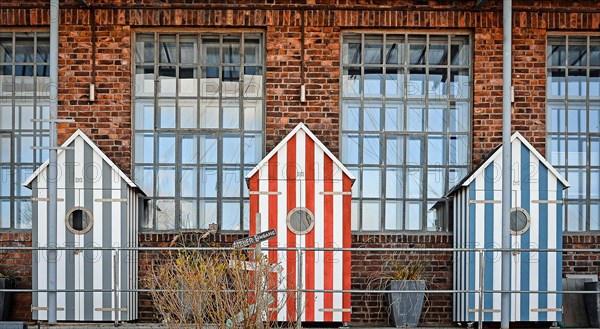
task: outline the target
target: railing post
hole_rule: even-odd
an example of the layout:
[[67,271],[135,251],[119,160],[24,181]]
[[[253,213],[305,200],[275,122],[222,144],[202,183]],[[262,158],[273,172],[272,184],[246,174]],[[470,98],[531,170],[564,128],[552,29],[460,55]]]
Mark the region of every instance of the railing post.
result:
[[483,306],[484,298],[484,290],[485,256],[483,250],[480,249],[479,251],[479,305],[479,309],[478,328],[481,329],[483,328],[483,324],[484,304]]
[[118,291],[119,287],[118,283],[119,275],[119,262],[118,264],[119,259],[118,255],[119,255],[118,249],[115,249],[115,253],[113,257],[114,259],[114,266],[113,264],[114,272],[113,270],[114,276],[114,307],[115,321],[114,326],[117,327],[119,326],[119,311],[120,307],[119,302],[119,298]]
[[302,265],[303,261],[302,260],[302,252],[301,247],[297,247],[296,251],[297,255],[297,269],[296,292],[296,311],[297,321],[296,328],[299,329],[301,328],[302,302],[302,298],[301,291],[303,289],[302,280],[303,272]]

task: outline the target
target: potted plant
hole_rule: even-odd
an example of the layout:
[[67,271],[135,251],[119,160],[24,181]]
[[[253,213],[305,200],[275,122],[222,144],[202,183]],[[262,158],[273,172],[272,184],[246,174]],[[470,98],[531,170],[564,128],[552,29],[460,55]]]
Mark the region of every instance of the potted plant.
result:
[[416,327],[419,321],[424,301],[426,284],[422,277],[424,267],[422,261],[416,261],[403,265],[396,265],[393,278],[387,285],[388,290],[395,291],[387,294],[390,308],[392,325],[396,327]]

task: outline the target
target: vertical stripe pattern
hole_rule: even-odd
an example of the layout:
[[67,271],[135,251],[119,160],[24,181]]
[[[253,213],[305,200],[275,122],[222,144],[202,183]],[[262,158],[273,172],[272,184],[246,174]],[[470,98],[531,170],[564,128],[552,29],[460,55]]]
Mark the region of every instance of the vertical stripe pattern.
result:
[[[88,139],[79,132],[65,145],[74,148],[59,152],[58,159],[58,167],[57,246],[62,247],[88,248],[97,247],[137,247],[137,226],[139,213],[137,189],[123,179],[124,175],[113,164],[106,161],[106,156]],[[57,307],[65,309],[57,312],[57,321],[115,321],[114,312],[100,310],[115,308],[114,292],[92,292],[92,290],[110,290],[114,288],[115,266],[114,259],[115,251],[85,250],[62,250],[58,252],[57,271],[57,288],[71,290],[76,292],[58,292],[57,297]],[[46,167],[42,169],[31,183],[35,188],[32,195],[43,200],[33,202],[34,220],[32,234],[34,243],[40,246],[47,246],[47,201],[42,201],[48,196]],[[117,283],[120,289],[137,289],[137,251],[121,251],[118,260],[119,275]],[[93,222],[91,229],[83,234],[76,234],[67,228],[67,212],[75,207],[81,207],[89,210],[92,216]],[[47,290],[47,270],[48,262],[45,251],[33,251],[33,287]],[[119,307],[128,309],[119,313],[119,320],[137,320],[137,294],[132,292],[119,292]],[[33,307],[47,307],[47,293],[33,292]],[[46,321],[48,316],[46,311],[34,311],[32,319]]]
[[[527,250],[511,256],[511,306],[511,321],[561,321],[561,312],[553,310],[562,307],[561,294],[519,292],[530,290],[537,291],[560,290],[562,286],[562,254],[557,252],[539,252],[535,249],[562,248],[562,210],[563,185],[553,169],[529,145],[514,137],[512,144],[512,154],[513,170],[511,208],[520,208],[526,211],[530,217],[528,229],[521,234],[511,234],[511,243],[514,248],[522,248]],[[502,159],[497,154],[501,152],[501,147],[491,157],[491,161],[471,175],[466,184],[455,190],[452,196],[454,200],[454,247],[501,247],[501,211],[502,205],[501,190]],[[475,252],[455,252],[454,289],[479,290],[479,260]],[[479,297],[477,293],[458,292],[454,294],[453,320],[459,322],[479,320]],[[500,290],[501,274],[501,259],[500,252],[486,252],[484,277],[484,290]],[[500,293],[485,293],[482,307],[485,311],[482,320],[489,322],[499,322],[501,317],[500,310]]]
[[[260,167],[253,175],[248,177],[250,192],[257,192],[251,200],[250,226],[254,225],[257,212],[263,219],[268,216],[268,221],[262,220],[262,230],[277,229],[277,237],[264,242],[263,245],[284,247],[331,248],[351,247],[351,219],[350,209],[352,180],[344,172],[335,159],[331,158],[316,139],[304,129],[295,129],[266,161],[260,163]],[[298,260],[296,251],[268,251],[269,260],[280,265],[283,269],[282,277],[277,279],[279,290],[293,290],[286,295],[281,293],[277,297],[279,312],[275,320],[282,321],[295,321],[298,317],[300,321],[331,322],[350,321],[350,294],[316,291],[312,290],[334,290],[350,289],[350,279],[351,257],[349,252],[329,251],[302,251],[302,276],[297,273]],[[308,208],[314,215],[314,228],[305,234],[296,234],[287,228],[287,216],[289,212],[298,207]],[[294,291],[300,284],[306,291],[297,296]],[[301,309],[296,309],[296,297],[301,299]]]

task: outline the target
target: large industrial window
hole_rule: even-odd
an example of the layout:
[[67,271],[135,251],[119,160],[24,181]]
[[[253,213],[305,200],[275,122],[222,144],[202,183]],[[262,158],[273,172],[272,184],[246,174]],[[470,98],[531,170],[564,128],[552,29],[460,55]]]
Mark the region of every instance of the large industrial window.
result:
[[343,35],[342,64],[341,149],[342,161],[357,178],[353,191],[353,229],[357,231],[444,231],[448,230],[448,208],[443,198],[445,193],[467,174],[470,162],[470,116],[472,101],[470,84],[471,70],[471,57],[470,36],[464,35],[347,33]]
[[547,61],[547,158],[564,176],[571,185],[567,192],[566,200],[565,231],[600,231],[600,36],[587,36],[568,35],[548,37]]
[[134,180],[150,197],[147,220],[141,224],[142,228],[154,230],[180,230],[208,228],[210,223],[218,223],[221,230],[239,231],[248,229],[248,194],[244,177],[260,160],[263,154],[263,136],[264,68],[262,35],[258,33],[217,34],[213,33],[137,33],[135,37],[134,128]]
[[49,146],[49,126],[47,122],[35,122],[34,119],[49,119],[49,33],[34,32],[0,32],[0,197],[0,229],[31,229],[31,191],[21,185],[48,156],[47,150],[32,149],[33,146]]

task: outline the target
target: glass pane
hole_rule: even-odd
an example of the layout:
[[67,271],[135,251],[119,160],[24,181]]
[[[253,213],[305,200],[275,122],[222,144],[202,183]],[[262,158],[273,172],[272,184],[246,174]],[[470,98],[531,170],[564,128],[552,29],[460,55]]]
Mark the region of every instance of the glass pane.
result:
[[422,38],[419,37],[412,40],[409,37],[409,64],[414,65],[425,65],[426,46],[423,42]]
[[590,66],[600,66],[600,38],[598,37],[591,37],[590,40],[590,58],[589,63],[590,61]]
[[200,128],[219,128],[219,100],[200,99]]
[[343,64],[361,64],[361,48],[360,37],[353,38],[351,37],[344,37],[343,52]]
[[586,140],[585,136],[577,137],[579,136],[568,136],[567,139],[568,157],[567,161],[569,166],[585,166],[587,162],[586,155],[587,157]]
[[243,87],[243,93],[244,97],[263,97],[263,78],[262,67],[248,67],[248,66],[244,68]]
[[385,230],[403,230],[402,216],[403,217],[403,201],[387,201],[385,207]]
[[585,204],[571,203],[567,203],[567,231],[573,232],[578,231],[586,231],[586,209]]
[[180,142],[181,144],[181,163],[186,164],[195,164],[198,159],[198,141],[196,136],[190,135],[183,135]]
[[368,131],[378,131],[382,130],[381,117],[381,107],[380,103],[366,103],[363,109],[364,117],[363,130]]
[[220,64],[220,50],[219,41],[218,37],[212,38],[214,37],[202,37],[202,62],[210,64]]
[[550,132],[566,132],[566,114],[565,107],[564,103],[548,103],[548,128]]
[[600,166],[600,137],[590,137],[590,164],[593,166]]
[[19,166],[15,168],[15,181],[14,192],[16,196],[32,196],[32,190],[22,185],[34,172],[34,166]]
[[383,48],[383,41],[381,36],[367,35],[365,36],[364,55],[364,64],[383,64],[382,58]]
[[241,163],[241,157],[240,159],[241,151],[241,143],[240,136],[236,135],[231,135],[227,136],[223,136],[223,163]]
[[179,105],[179,115],[180,127],[185,129],[194,128],[198,128],[198,120],[197,116],[198,114],[196,101],[186,101],[180,100]]
[[199,173],[200,175],[200,197],[217,197],[217,184],[218,172],[217,168],[207,167],[209,168],[201,168]]
[[10,186],[12,173],[10,166],[10,165],[7,164],[5,165],[0,166],[0,196],[10,196],[11,194],[11,190]]
[[210,224],[217,224],[217,203],[214,201],[206,201],[202,200],[199,202],[200,210],[200,218],[199,228],[208,228]]
[[424,132],[424,108],[420,105],[416,103],[410,103],[408,108],[407,129],[409,131],[420,132]]
[[589,72],[589,96],[590,100],[600,100],[600,69],[590,69]]
[[392,68],[386,68],[385,83],[385,93],[387,97],[396,98],[403,97],[404,93],[404,75],[402,69]]
[[[222,69],[222,80],[224,81],[223,85],[222,90],[224,96],[233,97],[237,97],[239,94],[240,87],[239,83],[240,79],[240,67],[223,66]],[[233,82],[231,83],[225,83],[227,82]]]
[[244,129],[249,130],[262,130],[263,124],[263,120],[262,101],[256,101],[244,100]]
[[427,231],[442,231],[444,223],[442,222],[443,220],[445,205],[445,201],[440,201],[435,203],[431,203],[431,202],[427,204]]
[[469,71],[468,69],[460,69],[462,70],[453,69],[451,71],[450,92],[450,96],[456,98],[465,99],[469,98],[470,94],[470,90]]
[[228,100],[223,102],[223,128],[230,128],[239,129],[240,125],[239,120],[240,116],[239,105],[239,101]]
[[404,102],[399,102],[387,101],[385,104],[385,114],[386,112],[385,121],[385,131],[404,131]]
[[223,170],[223,192],[222,190],[223,197],[241,197],[241,191],[240,187],[241,177],[240,169],[236,168],[227,168]]
[[424,97],[427,89],[425,84],[426,82],[426,78],[425,69],[410,69],[408,78],[407,91],[407,97],[412,98],[420,98]]
[[152,101],[146,100],[136,100],[135,117],[135,130],[154,130],[154,105]]
[[566,94],[565,70],[561,69],[552,69],[548,70],[547,81],[547,92],[549,97],[564,98]]
[[244,164],[257,164],[262,158],[262,134],[248,134],[244,136]]
[[587,40],[584,40],[587,38],[579,38],[569,37],[568,56],[568,66],[587,66],[587,48],[585,44]]
[[430,103],[428,113],[427,111],[428,117],[427,119],[428,123],[428,132],[444,132],[447,125],[446,120],[445,110],[446,108],[444,103]]
[[467,165],[469,161],[468,152],[469,149],[468,136],[462,135],[456,136],[449,136],[450,140],[449,161],[450,164],[461,165]]
[[181,177],[180,180],[181,197],[197,197],[198,193],[197,182],[197,176],[198,172],[195,167],[185,167],[180,170]]
[[430,165],[446,165],[446,150],[444,136],[440,136],[430,135],[428,138],[428,159],[427,163]]
[[240,40],[237,38],[225,38],[223,41],[223,63],[236,64],[240,63]]
[[157,195],[163,197],[175,197],[175,181],[176,183],[175,174],[175,167],[158,167],[157,174]]
[[32,229],[32,202],[24,200],[19,200],[15,202],[15,229]]
[[587,73],[585,69],[569,69],[568,72],[568,97],[586,97],[587,93],[586,83]]
[[15,117],[15,129],[26,129],[28,130],[33,129],[33,123],[32,121],[34,113],[33,106],[16,106],[15,109],[16,110]]
[[342,116],[341,114],[342,123],[341,130],[352,130],[356,131],[360,129],[359,127],[360,119],[360,103],[353,101],[344,101],[342,109]]
[[240,202],[223,202],[222,207],[222,225],[221,229],[227,231],[235,231],[240,230],[241,221],[240,218]]
[[568,197],[572,199],[585,198],[586,196],[586,189],[587,185],[586,176],[587,176],[585,172],[578,168],[567,168],[567,180],[571,186],[567,189],[567,193]]
[[197,49],[198,51],[197,42],[197,37],[193,35],[185,35],[180,37],[180,63],[196,63],[198,56]]
[[590,189],[590,193],[589,197],[593,199],[600,199],[600,169],[598,168],[593,168],[591,169],[590,170],[590,181],[589,179],[590,185],[589,183]]
[[404,36],[402,35],[394,36],[396,35],[387,35],[386,44],[386,56],[385,61],[389,64],[393,64],[404,63]]
[[363,139],[363,164],[381,164],[381,144],[380,135],[365,135]]
[[592,203],[590,206],[590,230],[600,230],[600,204],[598,203]]
[[11,130],[13,126],[12,119],[13,110],[12,106],[1,106],[0,109],[0,129],[2,129]]
[[586,108],[585,104],[579,103],[570,103],[567,112],[568,128],[568,132],[572,133],[581,132],[586,132],[587,128],[586,112]]
[[176,42],[175,35],[159,35],[160,51],[160,63],[177,63]]
[[381,210],[381,206],[379,201],[363,201],[362,222],[362,229],[366,231],[375,231],[380,229],[381,216],[380,214]]
[[[360,214],[360,203],[357,199],[352,201],[351,210],[352,208],[351,215],[351,229],[354,230],[358,230],[359,228],[358,221]],[[0,202],[0,212],[2,209],[2,205]]]
[[15,154],[16,158],[16,162],[24,162],[29,163],[33,162],[33,153],[32,146],[34,146],[34,140],[33,136],[29,135],[21,135],[21,138],[15,138],[15,142],[16,150]]
[[407,168],[406,177],[406,187],[407,185],[406,193],[406,197],[411,198],[423,198],[422,189],[423,181],[422,174],[422,170],[418,168]]
[[142,190],[146,195],[150,196],[154,195],[154,190],[153,186],[154,180],[154,166],[135,166],[135,172],[134,176],[135,182]]
[[352,190],[352,197],[355,199],[360,197],[361,193],[361,173],[359,169],[360,168],[355,168],[349,167],[348,169],[351,173],[356,179],[353,185]]
[[179,89],[178,94],[179,96],[196,97],[198,93],[198,70],[195,68],[179,67]]
[[175,229],[175,204],[174,200],[155,200],[156,208],[156,228],[159,230],[171,230]]
[[175,105],[174,101],[161,100],[159,103],[159,108],[157,128],[175,128],[176,124],[176,112]]
[[200,144],[200,163],[209,164],[217,164],[217,138],[214,136],[200,136],[199,142]]
[[451,52],[450,57],[452,65],[469,65],[470,61],[471,53],[468,37],[451,37]]
[[247,64],[257,64],[262,63],[262,48],[260,45],[260,37],[249,36],[251,37],[246,36],[246,38],[244,41],[244,62]]
[[553,45],[548,46],[548,55],[551,66],[566,66],[566,49],[564,37],[552,37],[553,40],[549,41],[553,43]]
[[469,103],[456,102],[455,105],[450,107],[450,117],[449,130],[452,132],[470,132],[469,115],[469,107],[470,109]]
[[467,169],[465,168],[450,168],[449,171],[449,186],[448,188],[449,190],[455,187],[467,174]]
[[400,136],[388,136],[386,141],[387,145],[386,152],[386,165],[400,165],[404,164],[404,138]]
[[360,67],[351,67],[349,68],[344,68],[344,71],[342,79],[342,87],[344,97],[360,96],[362,92],[361,71]]
[[364,168],[363,171],[363,197],[367,198],[371,197],[375,198],[376,197],[380,197],[381,193],[381,172],[379,168]]
[[10,228],[11,226],[11,218],[10,205],[10,201],[8,200],[0,200],[0,228]]
[[360,156],[359,147],[359,135],[342,134],[342,153],[341,151],[342,159],[343,164],[359,164],[359,154]]
[[157,162],[162,163],[176,163],[175,154],[175,134],[158,134],[157,141],[158,146],[157,150],[158,156]]
[[135,81],[133,86],[135,95],[138,96],[154,96],[154,67],[136,67]]
[[0,163],[10,163],[11,161],[11,139],[9,134],[1,134],[0,137]]
[[182,229],[197,229],[197,209],[198,205],[196,200],[183,200],[180,202],[181,212],[181,216],[180,220]]
[[547,146],[548,149],[547,152],[548,159],[552,165],[565,165],[566,161],[566,136],[550,136],[550,142]]
[[383,93],[383,85],[384,87],[383,80],[384,78],[383,73],[383,69],[379,67],[378,68],[366,67],[364,69],[364,92],[365,96],[372,97],[380,97]]
[[448,38],[445,36],[430,36],[429,55],[429,65],[448,65]]
[[386,171],[386,198],[402,198],[404,194],[403,192],[404,188],[403,169],[389,169],[389,167]]
[[162,97],[167,96],[175,96],[176,88],[176,68],[173,66],[163,66],[159,67],[159,71],[158,84],[159,91],[158,96]]
[[448,96],[448,72],[446,68],[429,68],[429,79],[428,86],[429,98],[432,99],[444,98]]
[[427,194],[428,198],[435,199],[439,199],[443,197],[445,192],[445,180],[446,182],[445,173],[445,169],[441,168],[429,168],[427,172]]
[[421,165],[423,161],[424,147],[422,138],[418,137],[409,137],[407,147],[406,157],[407,159],[406,163],[409,165]]
[[243,213],[242,211],[243,217],[243,223],[242,230],[249,230],[250,221],[249,220],[249,216],[250,208],[249,201],[245,200],[243,202],[242,208],[243,206]]
[[407,209],[406,220],[406,225],[405,230],[421,230],[422,222],[422,207],[420,202],[408,202],[406,205]]

